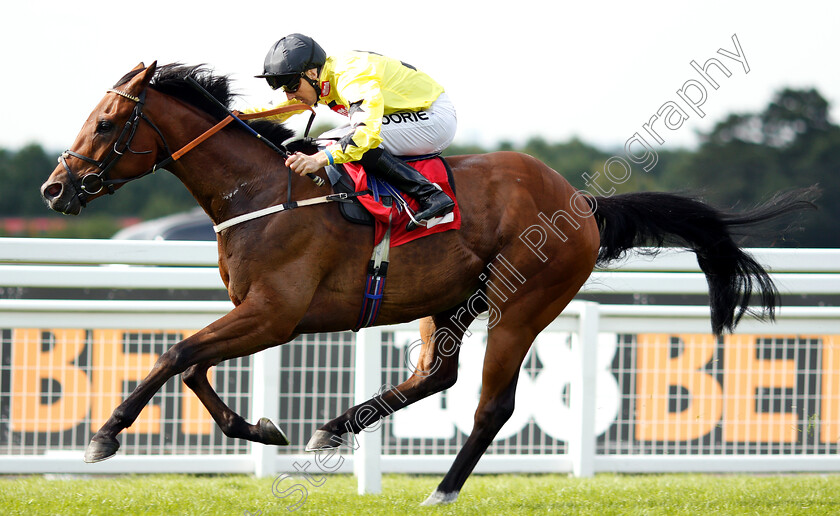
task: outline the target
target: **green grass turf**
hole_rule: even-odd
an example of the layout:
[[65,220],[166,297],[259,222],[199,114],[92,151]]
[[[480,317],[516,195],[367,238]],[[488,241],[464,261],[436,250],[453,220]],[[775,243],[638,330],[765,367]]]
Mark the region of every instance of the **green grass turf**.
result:
[[591,479],[577,479],[562,475],[472,475],[457,502],[451,505],[429,508],[418,506],[436,486],[442,476],[385,475],[380,495],[356,495],[356,478],[346,475],[325,476],[323,486],[314,487],[301,477],[287,478],[278,483],[278,491],[288,490],[296,483],[307,486],[307,497],[296,511],[292,512],[285,508],[301,498],[295,495],[280,499],[272,493],[273,478],[259,479],[241,475],[200,476],[196,475],[132,475],[109,477],[69,478],[50,476],[0,477],[0,513],[34,515],[134,515],[181,514],[185,515],[310,514],[348,515],[391,514],[469,514],[492,515],[531,514],[594,514],[600,515],[699,514],[816,515],[840,514],[840,475],[631,475],[600,474]]

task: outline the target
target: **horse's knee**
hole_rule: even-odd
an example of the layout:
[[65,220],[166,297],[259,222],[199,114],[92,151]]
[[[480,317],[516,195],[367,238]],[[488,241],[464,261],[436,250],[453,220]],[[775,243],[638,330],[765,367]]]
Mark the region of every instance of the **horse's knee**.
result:
[[190,354],[186,352],[178,343],[170,348],[160,356],[153,367],[153,371],[164,371],[172,375],[179,374],[185,372],[189,367],[193,365],[190,361]]
[[438,375],[432,375],[433,382],[431,387],[435,393],[448,389],[454,386],[457,381],[458,377],[457,367],[450,371],[441,370]]
[[457,366],[454,368],[441,368],[426,375],[417,375],[415,372],[415,385],[419,392],[426,395],[434,394],[450,388],[457,382],[458,375]]
[[182,374],[182,380],[188,387],[192,389],[196,388],[199,384],[203,375],[206,375],[206,368],[199,367],[198,363],[188,367]]

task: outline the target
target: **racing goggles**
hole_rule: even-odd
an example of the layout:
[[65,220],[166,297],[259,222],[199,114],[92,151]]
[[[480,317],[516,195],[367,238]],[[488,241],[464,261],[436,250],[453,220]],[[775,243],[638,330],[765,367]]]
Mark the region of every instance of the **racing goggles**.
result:
[[298,74],[294,75],[286,75],[268,76],[266,79],[270,87],[275,90],[280,89],[288,93],[294,93],[299,89],[301,82],[301,75]]

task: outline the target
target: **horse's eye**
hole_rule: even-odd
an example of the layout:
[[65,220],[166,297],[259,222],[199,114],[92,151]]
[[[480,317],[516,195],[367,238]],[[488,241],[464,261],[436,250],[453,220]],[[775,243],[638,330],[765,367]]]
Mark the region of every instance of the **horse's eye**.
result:
[[113,128],[113,124],[107,120],[102,120],[97,123],[96,129],[96,133],[103,134],[109,132]]

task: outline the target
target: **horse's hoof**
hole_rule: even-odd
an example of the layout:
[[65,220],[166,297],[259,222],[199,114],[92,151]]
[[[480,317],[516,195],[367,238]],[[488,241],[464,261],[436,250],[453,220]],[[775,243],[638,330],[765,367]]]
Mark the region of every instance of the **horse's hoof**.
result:
[[258,425],[260,438],[262,443],[265,444],[281,446],[288,446],[290,442],[285,433],[276,426],[269,418],[264,417],[259,420]]
[[459,492],[455,491],[450,493],[445,493],[435,490],[420,506],[427,506],[444,505],[452,503],[458,498]]
[[107,441],[99,441],[92,439],[89,444],[86,450],[84,460],[87,463],[93,463],[100,462],[114,456],[121,445],[115,438]]
[[341,437],[326,431],[318,429],[312,436],[306,446],[305,451],[308,452],[313,452],[337,448],[342,444]]

